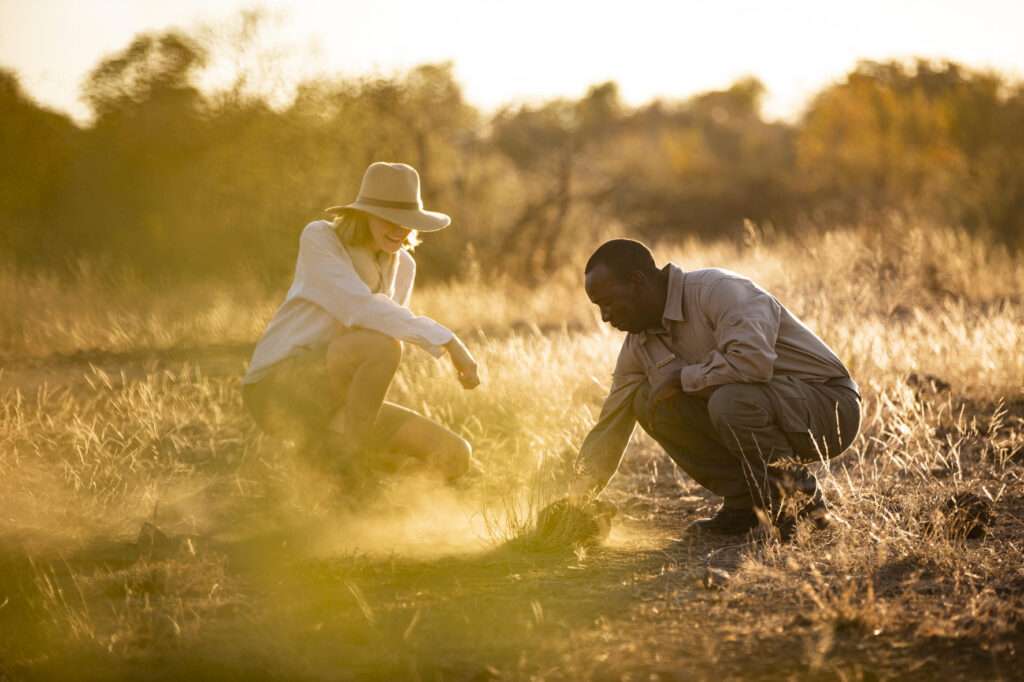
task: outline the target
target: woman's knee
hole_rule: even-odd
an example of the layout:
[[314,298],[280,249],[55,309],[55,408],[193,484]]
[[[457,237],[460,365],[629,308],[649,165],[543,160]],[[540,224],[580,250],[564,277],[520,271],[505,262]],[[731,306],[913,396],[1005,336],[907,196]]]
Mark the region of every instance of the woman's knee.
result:
[[469,442],[462,438],[454,435],[441,447],[437,455],[437,465],[446,479],[451,480],[459,478],[468,472],[472,457],[472,447]]
[[328,361],[335,364],[346,364],[351,363],[360,364],[370,361],[379,362],[397,367],[401,360],[403,352],[402,342],[392,337],[372,330],[356,330],[336,337],[328,346]]
[[403,354],[403,344],[398,340],[390,336],[374,333],[379,338],[375,339],[375,343],[377,350],[376,357],[383,363],[397,368],[401,361]]

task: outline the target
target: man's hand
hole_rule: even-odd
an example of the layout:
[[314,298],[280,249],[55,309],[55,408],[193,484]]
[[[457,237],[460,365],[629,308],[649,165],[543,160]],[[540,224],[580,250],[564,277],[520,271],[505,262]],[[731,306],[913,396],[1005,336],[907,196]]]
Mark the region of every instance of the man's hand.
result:
[[453,336],[452,340],[445,345],[457,374],[458,379],[463,388],[469,390],[477,387],[480,383],[477,363],[467,348],[457,336]]
[[704,388],[697,391],[687,392],[685,393],[690,396],[694,396],[700,398],[704,400],[708,400],[712,395],[719,387],[717,384],[713,386],[708,386]]
[[563,498],[545,507],[538,513],[535,530],[530,539],[532,543],[543,547],[558,548],[570,547],[574,545],[591,545],[600,543],[610,535],[613,519],[617,513],[615,506],[605,501],[593,499],[585,502],[578,502],[568,498]]
[[682,393],[681,378],[678,372],[672,372],[670,375],[661,380],[651,389],[648,400],[648,414],[652,414],[659,403],[672,398],[676,395]]
[[590,477],[579,474],[570,482],[567,499],[572,503],[577,505],[584,504],[592,500],[595,496],[595,483]]

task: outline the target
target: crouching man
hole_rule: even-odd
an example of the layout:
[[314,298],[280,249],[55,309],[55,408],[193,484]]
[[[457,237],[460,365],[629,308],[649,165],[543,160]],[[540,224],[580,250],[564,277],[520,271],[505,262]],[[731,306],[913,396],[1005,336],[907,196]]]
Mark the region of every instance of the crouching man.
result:
[[799,509],[787,517],[790,530],[795,519],[805,513],[824,525],[825,509],[815,478],[802,463],[833,457],[847,449],[860,429],[860,391],[835,353],[777,299],[744,276],[717,268],[685,271],[671,262],[659,269],[646,245],[620,238],[600,245],[585,267],[585,290],[606,323],[627,332],[598,422],[586,436],[578,456],[573,494],[590,499],[602,490],[616,470],[637,421],[688,475],[724,500],[715,516],[694,523],[700,532],[725,535],[741,534],[757,526],[760,518],[778,521],[784,500],[804,499]]

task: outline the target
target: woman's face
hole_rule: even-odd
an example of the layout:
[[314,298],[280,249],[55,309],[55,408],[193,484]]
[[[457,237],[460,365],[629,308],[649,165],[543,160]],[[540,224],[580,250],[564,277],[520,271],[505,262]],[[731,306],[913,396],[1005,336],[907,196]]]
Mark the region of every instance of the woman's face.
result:
[[369,214],[368,219],[374,247],[377,250],[389,253],[396,253],[403,245],[412,230]]

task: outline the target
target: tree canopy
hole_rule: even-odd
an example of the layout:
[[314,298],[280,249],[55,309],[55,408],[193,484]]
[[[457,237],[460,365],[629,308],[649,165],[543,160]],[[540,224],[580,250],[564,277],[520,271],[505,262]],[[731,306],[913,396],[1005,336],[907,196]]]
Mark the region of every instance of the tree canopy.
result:
[[802,118],[791,124],[766,121],[760,109],[765,86],[749,77],[723,90],[629,107],[613,82],[595,84],[583,97],[507,107],[488,117],[466,102],[450,63],[428,64],[388,77],[316,80],[303,83],[289,105],[275,107],[257,95],[206,93],[196,85],[210,59],[210,46],[179,31],[142,35],[95,67],[82,88],[95,118],[85,127],[30,100],[12,72],[0,71],[0,256],[23,267],[63,269],[81,259],[97,259],[158,277],[231,276],[242,267],[277,283],[290,274],[298,230],[327,206],[353,199],[364,168],[374,160],[404,160],[421,170],[427,205],[453,214],[454,228],[431,236],[424,273],[457,274],[469,254],[495,268],[538,277],[609,230],[655,240],[689,234],[735,238],[743,221],[770,222],[779,230],[821,229],[897,211],[984,232],[1009,244],[1020,244],[1024,221],[1024,86],[996,74],[946,62],[865,62],[813,98]]

